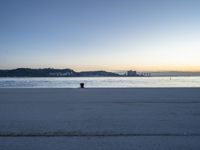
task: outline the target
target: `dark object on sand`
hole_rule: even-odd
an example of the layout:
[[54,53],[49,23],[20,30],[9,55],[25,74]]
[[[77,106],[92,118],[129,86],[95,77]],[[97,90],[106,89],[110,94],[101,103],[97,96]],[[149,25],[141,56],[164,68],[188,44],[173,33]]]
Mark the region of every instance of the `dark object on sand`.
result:
[[80,88],[84,88],[84,83],[80,83]]

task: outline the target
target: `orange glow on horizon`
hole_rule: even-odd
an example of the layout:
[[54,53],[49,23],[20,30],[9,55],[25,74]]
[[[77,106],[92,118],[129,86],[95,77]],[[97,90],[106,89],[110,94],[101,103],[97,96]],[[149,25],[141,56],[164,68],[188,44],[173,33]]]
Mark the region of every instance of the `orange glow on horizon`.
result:
[[[73,69],[77,71],[88,71],[97,70],[114,71],[118,71],[135,70],[140,72],[143,71],[155,72],[164,71],[171,71],[194,72],[200,72],[200,66],[165,66],[167,65],[159,66],[133,66],[135,65],[130,66],[126,66],[120,65],[121,66],[117,65],[119,66],[110,66],[112,67],[108,66],[78,66],[80,67],[75,66],[73,67],[72,65],[71,69]],[[67,68],[65,67],[64,66],[64,65],[60,68]]]

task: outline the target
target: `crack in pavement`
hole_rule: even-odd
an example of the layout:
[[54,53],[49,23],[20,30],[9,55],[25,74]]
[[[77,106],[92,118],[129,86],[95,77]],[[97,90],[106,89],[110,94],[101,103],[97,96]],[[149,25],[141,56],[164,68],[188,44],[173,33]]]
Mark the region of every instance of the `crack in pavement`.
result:
[[2,132],[0,133],[0,137],[56,137],[60,136],[67,137],[73,136],[82,137],[86,136],[91,137],[103,137],[107,136],[112,137],[125,136],[123,137],[130,136],[184,136],[188,137],[195,136],[200,136],[200,134],[198,133],[117,133],[99,132],[79,132],[73,131],[75,132],[31,132],[27,133],[23,132]]

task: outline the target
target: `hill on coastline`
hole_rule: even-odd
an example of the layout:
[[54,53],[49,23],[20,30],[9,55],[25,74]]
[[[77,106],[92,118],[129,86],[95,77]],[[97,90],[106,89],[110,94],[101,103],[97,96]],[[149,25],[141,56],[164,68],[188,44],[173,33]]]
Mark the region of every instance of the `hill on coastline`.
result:
[[111,72],[101,71],[91,71],[77,72],[71,69],[57,69],[49,68],[39,69],[21,68],[16,68],[18,69],[6,70],[0,70],[0,77],[104,77],[102,76],[115,77],[120,76],[119,74]]

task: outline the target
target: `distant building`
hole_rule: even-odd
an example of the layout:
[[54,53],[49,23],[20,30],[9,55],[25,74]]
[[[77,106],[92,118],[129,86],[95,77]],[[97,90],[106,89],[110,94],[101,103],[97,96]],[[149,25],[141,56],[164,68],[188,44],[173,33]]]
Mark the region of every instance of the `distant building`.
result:
[[61,76],[70,76],[74,74],[71,72],[66,72],[61,74],[63,75]]
[[151,73],[142,73],[144,72],[137,74],[137,76],[144,77],[151,77]]
[[72,72],[63,72],[65,73],[59,72],[55,72],[53,73],[49,73],[50,76],[63,77],[69,76],[73,75]]
[[130,70],[128,71],[127,72],[127,76],[137,76],[137,72],[135,71]]
[[52,73],[49,73],[50,76],[55,76],[59,77],[63,75],[62,74],[61,72],[56,72]]

